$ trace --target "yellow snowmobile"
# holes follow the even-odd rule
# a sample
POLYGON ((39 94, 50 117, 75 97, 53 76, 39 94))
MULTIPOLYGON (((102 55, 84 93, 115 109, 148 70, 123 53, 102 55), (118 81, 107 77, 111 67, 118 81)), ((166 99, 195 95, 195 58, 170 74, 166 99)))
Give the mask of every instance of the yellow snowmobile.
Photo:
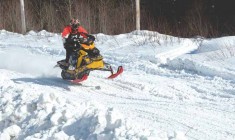
POLYGON ((69 62, 69 66, 66 66, 62 64, 66 61, 64 60, 58 61, 56 66, 58 66, 62 69, 61 76, 63 79, 68 80, 69 80, 74 83, 79 83, 87 79, 90 72, 94 70, 108 71, 112 73, 111 74, 108 78, 111 79, 116 77, 123 72, 123 67, 121 66, 119 66, 117 71, 118 72, 114 73, 112 68, 110 64, 106 63, 103 61, 103 57, 95 46, 94 42, 91 43, 91 44, 84 43, 84 42, 79 44, 82 46, 79 48, 74 48, 74 51, 70 57, 69 62))

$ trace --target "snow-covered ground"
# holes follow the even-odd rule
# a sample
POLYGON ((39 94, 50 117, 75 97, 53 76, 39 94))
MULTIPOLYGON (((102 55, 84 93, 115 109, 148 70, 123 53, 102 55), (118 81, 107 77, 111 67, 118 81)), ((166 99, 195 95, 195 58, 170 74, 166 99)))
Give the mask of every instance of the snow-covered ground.
POLYGON ((111 140, 115 139, 144 140, 182 140, 186 139, 221 140, 235 140, 235 40, 234 36, 213 39, 193 38, 179 38, 148 31, 136 31, 126 34, 111 36, 97 33, 96 46, 104 57, 105 61, 111 64, 116 68, 121 65, 125 68, 121 77, 111 80, 106 79, 108 72, 92 72, 87 80, 80 85, 74 85, 60 78, 60 69, 53 68, 57 61, 65 58, 65 52, 60 35, 43 31, 36 33, 32 31, 25 35, 0 30, 0 140, 36 140, 41 139, 56 140, 72 140, 76 139, 89 140, 111 140))

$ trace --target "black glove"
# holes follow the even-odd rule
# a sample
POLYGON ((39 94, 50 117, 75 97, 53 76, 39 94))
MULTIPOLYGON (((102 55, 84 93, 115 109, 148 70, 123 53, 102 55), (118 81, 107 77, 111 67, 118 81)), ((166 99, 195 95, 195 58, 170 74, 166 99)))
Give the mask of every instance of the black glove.
POLYGON ((81 38, 79 39, 80 43, 88 45, 92 45, 90 44, 94 43, 94 38, 81 38))
POLYGON ((86 36, 90 39, 88 40, 92 40, 94 43, 95 39, 95 36, 87 34, 89 35, 86 36))
POLYGON ((94 40, 90 39, 87 40, 87 45, 92 45, 90 44, 94 43, 94 40))
POLYGON ((87 35, 87 39, 86 43, 87 45, 91 45, 93 42, 94 44, 95 38, 93 35, 87 35))

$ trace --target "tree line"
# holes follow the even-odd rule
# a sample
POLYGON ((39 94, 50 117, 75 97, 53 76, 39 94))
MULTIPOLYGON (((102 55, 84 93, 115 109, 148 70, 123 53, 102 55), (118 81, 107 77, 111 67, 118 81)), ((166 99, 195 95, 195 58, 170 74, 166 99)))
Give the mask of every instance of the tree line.
POLYGON ((205 37, 215 37, 231 35, 235 35, 235 16, 234 11, 235 4, 234 0, 143 0, 146 9, 142 15, 148 15, 144 16, 148 22, 142 22, 141 26, 150 30, 155 30, 160 32, 174 35, 179 36, 188 37, 197 36, 199 35, 205 37))
MULTIPOLYGON (((135 0, 24 0, 25 4, 26 25, 27 31, 34 30, 36 31, 45 30, 58 33, 62 31, 63 27, 68 24, 70 19, 74 17, 79 19, 83 27, 87 29, 91 33, 102 33, 114 35, 115 34, 126 33, 135 30, 136 25, 135 18, 136 13, 135 6, 135 0)), ((235 16, 233 13, 234 4, 231 0, 166 0, 141 0, 140 8, 141 6, 141 30, 146 30, 157 31, 161 33, 178 36, 187 37, 197 36, 198 35, 206 37, 215 37, 227 35, 234 35, 235 31, 235 16)), ((4 29, 15 32, 21 32, 20 5, 20 0, 0 0, 0 29, 4 29)))

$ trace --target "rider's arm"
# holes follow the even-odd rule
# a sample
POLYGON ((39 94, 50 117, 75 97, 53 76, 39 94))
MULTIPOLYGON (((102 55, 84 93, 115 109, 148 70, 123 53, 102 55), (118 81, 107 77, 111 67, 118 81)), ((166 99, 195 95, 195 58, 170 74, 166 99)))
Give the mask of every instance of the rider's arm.
POLYGON ((68 38, 69 35, 71 31, 71 28, 68 26, 66 26, 63 30, 62 34, 62 38, 68 38))
POLYGON ((82 37, 87 38, 88 36, 87 37, 88 32, 81 26, 79 26, 78 31, 80 33, 82 37))
POLYGON ((68 26, 66 26, 63 30, 62 35, 61 33, 62 37, 62 40, 64 44, 67 43, 68 43, 68 38, 70 34, 71 30, 72 29, 68 26))

